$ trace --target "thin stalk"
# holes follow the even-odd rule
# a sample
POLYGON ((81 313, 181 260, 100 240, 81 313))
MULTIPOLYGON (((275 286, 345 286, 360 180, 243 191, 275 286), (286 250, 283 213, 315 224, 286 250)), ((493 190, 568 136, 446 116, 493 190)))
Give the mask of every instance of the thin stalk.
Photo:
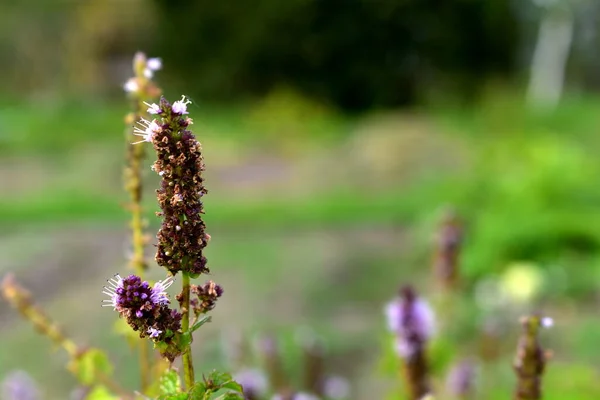
MULTIPOLYGON (((144 232, 143 209, 141 204, 142 198, 142 162, 145 156, 145 150, 144 146, 135 146, 128 143, 128 161, 125 172, 126 179, 125 188, 129 192, 131 204, 130 203, 131 219, 130 224, 132 239, 133 252, 130 261, 130 265, 135 271, 140 278, 144 279, 144 273, 147 267, 144 253, 146 241, 144 232)), ((150 354, 148 344, 146 340, 139 340, 140 383, 142 392, 145 392, 150 384, 151 367, 150 362, 150 354)), ((135 112, 134 117, 136 121, 140 119, 143 108, 143 99, 137 98, 135 104, 135 112)), ((134 136, 131 131, 128 136, 129 143, 134 136)))
MULTIPOLYGON (((182 330, 184 334, 189 331, 190 311, 190 277, 188 273, 183 272, 182 285, 182 293, 181 310, 183 314, 182 323, 182 330)), ((184 380, 186 386, 189 390, 193 386, 195 382, 193 364, 191 351, 191 347, 190 345, 184 354, 183 353, 184 380)))
MULTIPOLYGON (((143 183, 142 179, 143 161, 145 157, 145 147, 131 144, 135 141, 134 128, 134 123, 140 120, 144 114, 145 106, 144 101, 158 95, 159 91, 153 84, 151 80, 145 77, 145 71, 147 67, 147 58, 143 53, 138 53, 134 56, 133 65, 134 78, 138 89, 132 92, 132 112, 126 120, 131 127, 126 133, 127 153, 127 161, 124 172, 125 188, 129 195, 130 200, 129 209, 131 213, 130 225, 132 240, 132 254, 130 260, 130 266, 140 278, 144 280, 144 273, 148 266, 145 257, 146 238, 142 204, 143 183)), ((149 345, 146 340, 139 340, 140 379, 142 392, 146 391, 150 384, 152 366, 149 345)))

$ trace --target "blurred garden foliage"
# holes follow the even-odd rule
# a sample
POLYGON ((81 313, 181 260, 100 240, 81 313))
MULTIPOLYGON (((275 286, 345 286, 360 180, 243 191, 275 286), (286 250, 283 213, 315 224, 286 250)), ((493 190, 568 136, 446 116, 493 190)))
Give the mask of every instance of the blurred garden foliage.
MULTIPOLYGON (((119 4, 95 0, 83 2, 29 0, 25 2, 4 4, 0 18, 4 39, 0 40, 3 62, 0 71, 10 76, 6 89, 17 91, 75 90, 96 94, 116 93, 114 79, 125 79, 130 54, 141 48, 170 60, 169 66, 163 75, 164 82, 191 91, 190 95, 213 101, 237 101, 263 95, 284 83, 307 96, 349 110, 363 110, 373 107, 414 104, 450 94, 457 98, 472 98, 489 79, 513 83, 520 80, 526 71, 540 16, 539 10, 530 2, 462 0, 441 1, 435 0, 362 0, 338 1, 294 0, 284 2, 273 0, 224 2, 173 0, 133 0, 119 4)), ((594 70, 598 60, 589 54, 598 39, 591 40, 585 30, 598 14, 595 5, 577 8, 589 20, 577 33, 572 66, 574 81, 583 84, 597 81, 589 72, 594 70)))
MULTIPOLYGON (((122 263, 122 252, 105 249, 119 246, 126 213, 121 209, 124 113, 128 106, 121 89, 131 70, 131 54, 138 49, 163 58, 164 68, 157 77, 169 97, 189 95, 196 128, 207 151, 208 179, 211 195, 207 202, 207 220, 216 237, 210 260, 229 276, 222 320, 239 320, 240 329, 302 323, 324 332, 341 373, 369 380, 382 327, 379 309, 402 281, 426 282, 431 258, 431 241, 441 206, 452 205, 465 222, 465 242, 460 263, 466 301, 473 303, 457 325, 455 336, 468 345, 479 325, 478 293, 500 284, 511 288, 531 306, 547 305, 559 325, 552 347, 559 355, 549 368, 548 398, 565 398, 565 392, 593 393, 580 399, 597 398, 597 337, 600 331, 596 302, 600 279, 600 188, 599 184, 600 102, 592 91, 600 81, 600 42, 597 33, 600 2, 576 0, 577 22, 566 76, 568 90, 554 113, 538 113, 527 108, 522 91, 540 19, 538 6, 530 1, 438 0, 277 0, 223 2, 167 0, 114 2, 29 0, 0 6, 0 72, 4 76, 0 100, 0 169, 8 176, 0 202, 0 218, 6 226, 0 274, 9 270, 46 278, 81 271, 78 280, 40 286, 56 316, 71 296, 97 292, 97 282, 122 263), (86 225, 93 232, 76 240, 86 225), (404 110, 381 110, 404 105, 404 110)), ((1 335, 11 350, 0 354, 0 375, 20 366, 23 347, 46 351, 43 340, 36 341, 28 326, 10 322, 1 335)), ((117 346, 105 333, 112 315, 91 312, 83 301, 64 322, 80 338, 90 333, 76 319, 86 317, 97 341, 117 346)), ((489 398, 505 398, 513 378, 507 367, 514 347, 512 342, 503 350, 505 359, 488 371, 489 398)), ((435 349, 435 371, 443 371, 456 356, 444 342, 435 349)), ((149 181, 146 207, 150 223, 156 224, 152 185, 149 181)), ((47 367, 33 358, 26 362, 40 378, 47 367)), ((72 384, 54 368, 63 389, 72 384)), ((513 325, 518 307, 502 323, 513 325)), ((124 355, 122 370, 130 368, 124 355)))

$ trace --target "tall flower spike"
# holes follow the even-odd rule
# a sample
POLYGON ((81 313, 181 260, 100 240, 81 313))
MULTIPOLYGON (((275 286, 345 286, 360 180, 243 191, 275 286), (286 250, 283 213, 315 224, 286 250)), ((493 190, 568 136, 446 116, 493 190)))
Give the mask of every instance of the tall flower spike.
POLYGON ((150 139, 157 154, 157 159, 152 169, 162 177, 161 185, 157 192, 157 196, 161 210, 159 214, 163 219, 162 225, 157 235, 158 241, 156 260, 158 264, 166 268, 174 275, 179 271, 183 271, 193 276, 208 272, 203 251, 210 237, 206 232, 206 228, 202 216, 204 209, 201 199, 207 192, 203 184, 204 180, 202 173, 205 168, 200 144, 190 130, 186 130, 191 120, 182 116, 187 113, 186 108, 190 101, 183 97, 172 105, 162 97, 159 106, 161 119, 156 122, 157 130, 154 125, 146 124, 149 131, 144 131, 144 139, 150 139))
POLYGON ((434 330, 434 317, 430 307, 425 301, 417 297, 412 287, 403 287, 399 297, 387 305, 386 310, 389 330, 395 335, 396 352, 403 359, 404 367, 404 375, 408 390, 410 400, 419 400, 430 392, 429 369, 426 357, 426 345, 434 330))

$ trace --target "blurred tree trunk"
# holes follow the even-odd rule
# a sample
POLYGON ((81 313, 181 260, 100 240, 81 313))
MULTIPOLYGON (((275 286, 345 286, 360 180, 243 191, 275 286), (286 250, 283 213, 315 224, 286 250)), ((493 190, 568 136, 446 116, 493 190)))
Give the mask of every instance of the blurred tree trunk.
POLYGON ((574 15, 569 4, 560 1, 545 0, 542 5, 543 13, 539 28, 537 41, 534 51, 530 69, 530 78, 527 95, 528 101, 532 106, 553 109, 557 106, 562 96, 565 77, 565 71, 571 48, 574 28, 574 15))

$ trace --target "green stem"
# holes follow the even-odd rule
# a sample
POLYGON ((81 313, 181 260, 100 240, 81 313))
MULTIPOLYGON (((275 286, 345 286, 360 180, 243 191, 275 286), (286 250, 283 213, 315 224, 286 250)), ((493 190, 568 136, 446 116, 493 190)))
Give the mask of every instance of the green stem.
MULTIPOLYGON (((144 253, 146 241, 144 233, 144 229, 142 203, 142 163, 145 156, 144 146, 137 146, 130 144, 134 137, 133 132, 129 131, 127 136, 128 148, 128 161, 125 171, 125 188, 129 193, 131 202, 130 206, 131 214, 131 220, 130 224, 132 237, 133 253, 129 263, 142 280, 147 266, 144 253)), ((151 358, 147 340, 143 339, 139 341, 139 357, 141 380, 141 390, 145 393, 150 383, 151 373, 151 358)), ((134 111, 134 120, 139 121, 143 112, 143 97, 140 97, 135 100, 134 111)))
MULTIPOLYGON (((183 314, 182 323, 182 330, 184 334, 189 331, 190 307, 190 277, 187 273, 183 272, 182 286, 182 295, 181 310, 183 314)), ((184 377, 184 381, 187 389, 190 389, 195 383, 194 373, 191 350, 191 344, 183 355, 184 377)))

